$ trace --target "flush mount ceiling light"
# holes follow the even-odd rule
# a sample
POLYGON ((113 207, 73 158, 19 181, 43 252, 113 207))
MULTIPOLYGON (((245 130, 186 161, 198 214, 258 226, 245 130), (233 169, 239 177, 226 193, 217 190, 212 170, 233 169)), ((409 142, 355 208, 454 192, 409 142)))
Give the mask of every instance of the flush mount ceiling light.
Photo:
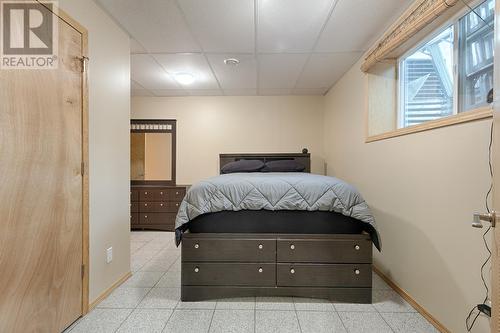
POLYGON ((224 60, 224 63, 229 66, 235 66, 239 64, 241 62, 238 59, 234 58, 229 58, 224 60))
POLYGON ((195 80, 195 76, 189 73, 176 73, 174 76, 175 80, 180 84, 183 85, 187 85, 192 84, 195 80))

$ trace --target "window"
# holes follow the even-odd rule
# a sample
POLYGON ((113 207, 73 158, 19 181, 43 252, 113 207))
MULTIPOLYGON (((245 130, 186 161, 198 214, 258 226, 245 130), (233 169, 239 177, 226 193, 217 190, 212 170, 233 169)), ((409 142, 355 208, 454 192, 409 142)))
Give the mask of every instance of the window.
POLYGON ((494 0, 488 0, 475 7, 473 12, 469 10, 465 15, 441 29, 422 45, 403 56, 399 62, 399 127, 406 127, 452 115, 460 112, 469 111, 487 105, 487 94, 493 86, 493 42, 494 0))

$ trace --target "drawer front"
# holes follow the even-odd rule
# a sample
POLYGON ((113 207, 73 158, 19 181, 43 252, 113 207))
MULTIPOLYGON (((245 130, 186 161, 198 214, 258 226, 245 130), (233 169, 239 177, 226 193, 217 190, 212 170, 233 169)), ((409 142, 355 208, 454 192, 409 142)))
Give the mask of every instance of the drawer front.
POLYGON ((194 261, 201 262, 205 261, 252 262, 275 262, 276 256, 276 241, 271 239, 265 240, 243 239, 218 239, 214 238, 206 239, 198 239, 184 238, 182 242, 182 261, 194 261))
POLYGON ((364 239, 357 240, 335 239, 278 239, 277 244, 277 262, 300 262, 323 263, 372 263, 372 245, 370 240, 364 239))
POLYGON ((275 286, 276 276, 275 264, 263 263, 183 263, 181 275, 182 285, 213 286, 275 286))
POLYGON ((135 213, 139 212, 139 203, 137 202, 131 202, 130 206, 131 208, 131 212, 135 213))
POLYGON ((131 225, 135 225, 139 224, 139 213, 137 213, 133 212, 132 214, 131 212, 131 218, 130 216, 131 224, 131 225))
POLYGON ((166 212, 177 213, 178 209, 178 208, 180 204, 175 202, 156 202, 155 205, 155 211, 160 212, 166 212))
POLYGON ((131 190, 130 193, 130 197, 131 201, 138 201, 139 199, 139 191, 137 190, 131 190))
POLYGON ((139 211, 143 213, 152 212, 157 212, 155 203, 153 202, 140 202, 139 205, 139 211))
POLYGON ((139 219, 141 224, 145 224, 164 225, 172 226, 172 230, 175 223, 175 219, 176 215, 175 213, 159 213, 153 212, 155 213, 140 213, 139 219))
POLYGON ((372 270, 370 264, 287 264, 278 263, 277 266, 277 285, 289 287, 371 287, 372 283, 372 270))
POLYGON ((154 198, 156 190, 148 189, 143 189, 139 191, 139 200, 142 201, 154 201, 154 198))
POLYGON ((186 193, 186 189, 184 188, 175 188, 173 189, 168 189, 168 200, 171 201, 179 202, 182 201, 186 193))
POLYGON ((153 195, 154 201, 168 201, 168 189, 164 188, 160 189, 158 189, 154 191, 153 195))

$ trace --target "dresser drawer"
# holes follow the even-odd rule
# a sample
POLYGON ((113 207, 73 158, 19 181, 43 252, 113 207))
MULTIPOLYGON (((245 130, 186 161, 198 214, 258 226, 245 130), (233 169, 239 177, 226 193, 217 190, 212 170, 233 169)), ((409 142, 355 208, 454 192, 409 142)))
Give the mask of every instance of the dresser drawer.
POLYGON ((186 189, 184 188, 176 188, 172 189, 168 189, 168 199, 169 201, 173 201, 180 202, 184 197, 186 193, 186 189))
POLYGON ((164 201, 166 201, 165 202, 169 200, 168 198, 169 190, 165 188, 161 188, 163 189, 156 189, 153 193, 153 197, 154 201, 160 201, 158 202, 164 201))
POLYGON ((342 239, 277 239, 277 262, 301 262, 324 263, 372 263, 372 245, 369 239, 350 240, 342 239))
POLYGON ((134 213, 140 212, 139 211, 139 203, 137 202, 131 202, 130 207, 130 211, 134 213))
POLYGON ((137 225, 139 222, 139 213, 133 212, 130 215, 131 225, 137 225))
POLYGON ((372 270, 370 264, 285 264, 279 263, 277 266, 277 285, 288 287, 372 287, 372 270))
POLYGON ((153 212, 157 212, 156 208, 156 204, 153 202, 141 202, 137 205, 139 206, 139 211, 142 213, 153 212))
POLYGON ((156 202, 157 203, 154 203, 156 212, 166 212, 177 213, 180 203, 172 202, 156 202))
POLYGON ((174 213, 159 213, 155 212, 151 213, 146 213, 142 212, 144 213, 140 213, 139 219, 141 224, 145 224, 164 225, 172 226, 175 224, 175 220, 176 214, 174 213))
POLYGON ((131 190, 130 193, 130 199, 133 203, 133 201, 138 201, 139 199, 139 191, 137 190, 131 190))
POLYGON ((158 190, 150 189, 142 189, 140 190, 139 191, 139 200, 142 201, 154 201, 155 192, 158 190))
POLYGON ((211 261, 248 262, 275 262, 276 254, 276 241, 272 239, 266 240, 242 239, 220 239, 214 238, 193 240, 185 237, 182 242, 182 261, 211 261))
POLYGON ((183 263, 181 275, 182 285, 213 286, 275 286, 276 276, 275 264, 263 263, 183 263))

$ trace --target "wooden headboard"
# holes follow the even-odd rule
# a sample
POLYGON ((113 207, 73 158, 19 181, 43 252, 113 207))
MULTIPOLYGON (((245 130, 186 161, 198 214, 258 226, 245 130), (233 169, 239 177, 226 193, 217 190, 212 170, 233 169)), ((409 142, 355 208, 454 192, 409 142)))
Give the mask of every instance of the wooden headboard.
POLYGON ((228 163, 244 159, 260 160, 264 162, 270 161, 281 160, 294 160, 306 166, 304 172, 310 173, 310 153, 240 153, 234 154, 219 154, 219 172, 221 172, 222 167, 228 163))

